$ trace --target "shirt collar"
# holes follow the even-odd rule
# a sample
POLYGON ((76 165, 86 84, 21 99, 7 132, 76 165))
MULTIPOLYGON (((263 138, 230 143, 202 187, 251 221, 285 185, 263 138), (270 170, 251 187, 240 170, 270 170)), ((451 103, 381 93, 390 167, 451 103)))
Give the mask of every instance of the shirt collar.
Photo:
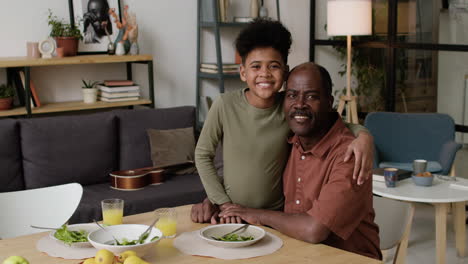
POLYGON ((294 134, 292 137, 288 138, 288 143, 292 144, 296 148, 302 153, 309 153, 317 157, 321 157, 327 153, 330 148, 336 143, 336 137, 340 135, 342 131, 346 127, 340 116, 336 113, 337 114, 332 116, 337 117, 335 123, 323 138, 309 151, 304 151, 302 147, 298 136, 294 134))

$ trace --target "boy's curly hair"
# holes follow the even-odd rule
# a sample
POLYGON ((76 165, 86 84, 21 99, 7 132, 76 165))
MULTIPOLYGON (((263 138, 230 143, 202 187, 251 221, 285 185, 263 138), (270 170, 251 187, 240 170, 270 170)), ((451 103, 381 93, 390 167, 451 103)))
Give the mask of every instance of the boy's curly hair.
POLYGON ((286 27, 285 27, 278 21, 274 21, 269 18, 257 18, 241 31, 235 42, 236 49, 242 59, 242 63, 245 63, 246 58, 250 52, 256 48, 263 47, 271 47, 278 51, 281 55, 285 64, 287 64, 288 55, 292 42, 291 34, 286 27))

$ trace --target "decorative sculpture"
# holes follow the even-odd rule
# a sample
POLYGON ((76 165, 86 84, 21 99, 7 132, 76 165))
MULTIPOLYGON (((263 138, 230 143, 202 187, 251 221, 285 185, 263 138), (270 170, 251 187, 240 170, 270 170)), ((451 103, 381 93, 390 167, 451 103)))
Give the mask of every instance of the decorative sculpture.
POLYGON ((109 14, 115 19, 116 27, 120 30, 114 42, 116 46, 116 55, 117 53, 117 49, 120 42, 123 45, 125 54, 129 52, 132 43, 129 38, 130 37, 135 44, 138 34, 138 27, 136 23, 136 15, 129 16, 128 11, 128 5, 125 5, 122 18, 122 21, 119 21, 117 14, 115 12, 115 8, 109 9, 109 14))

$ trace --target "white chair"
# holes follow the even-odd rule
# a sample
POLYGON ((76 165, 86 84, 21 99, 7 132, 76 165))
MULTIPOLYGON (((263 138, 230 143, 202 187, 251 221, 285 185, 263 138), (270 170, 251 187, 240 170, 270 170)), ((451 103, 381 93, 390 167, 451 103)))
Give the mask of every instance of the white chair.
POLYGON ((0 193, 0 238, 7 238, 30 234, 45 231, 32 228, 31 225, 56 228, 66 223, 75 211, 79 204, 83 193, 83 188, 78 182, 56 186, 34 189, 20 191, 0 193))
MULTIPOLYGON (((405 263, 406 253, 408 245, 409 234, 411 229, 411 225, 414 213, 414 206, 413 204, 376 196, 373 196, 373 205, 376 216, 375 217, 375 223, 379 226, 380 248, 383 252, 397 246, 393 263, 405 263)), ((384 262, 385 260, 385 254, 384 255, 384 262)))

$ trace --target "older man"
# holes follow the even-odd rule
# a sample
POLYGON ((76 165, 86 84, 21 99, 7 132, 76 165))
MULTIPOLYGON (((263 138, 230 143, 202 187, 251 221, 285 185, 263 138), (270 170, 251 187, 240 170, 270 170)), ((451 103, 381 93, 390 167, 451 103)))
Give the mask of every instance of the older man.
POLYGON ((358 186, 352 178, 354 162, 344 162, 343 156, 354 136, 346 127, 336 111, 332 110, 333 98, 331 91, 332 83, 328 72, 321 66, 311 63, 306 63, 298 66, 291 71, 287 84, 284 105, 284 109, 288 123, 294 134, 289 140, 292 147, 287 166, 283 176, 285 201, 284 212, 248 208, 237 206, 228 208, 220 213, 220 217, 239 217, 248 223, 269 226, 289 236, 311 243, 322 243, 348 251, 378 259, 382 257, 379 247, 378 227, 374 222, 374 212, 372 204, 372 181, 367 181, 358 186))

